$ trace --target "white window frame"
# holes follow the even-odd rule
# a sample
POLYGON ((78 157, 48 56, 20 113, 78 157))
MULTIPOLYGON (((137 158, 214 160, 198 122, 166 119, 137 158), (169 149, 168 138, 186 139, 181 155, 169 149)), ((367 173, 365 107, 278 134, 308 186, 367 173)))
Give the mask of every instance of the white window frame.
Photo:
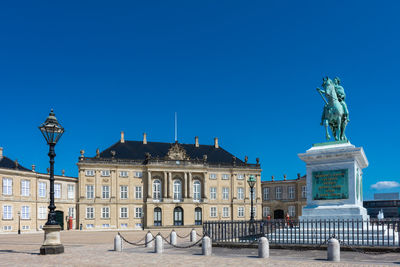
POLYGON ((128 186, 126 185, 120 185, 120 199, 128 199, 128 186))
POLYGON ((175 179, 173 182, 173 197, 174 201, 182 201, 182 181, 179 179, 175 179))
POLYGON ((213 180, 217 179, 217 174, 215 173, 210 173, 209 175, 209 179, 213 179, 213 180))
POLYGON ((240 200, 244 200, 244 188, 242 187, 238 187, 237 190, 237 199, 240 200))
POLYGON ((141 207, 135 207, 135 218, 142 218, 143 214, 143 208, 141 207))
POLYGON ((110 217, 110 207, 106 206, 107 207, 102 207, 101 210, 101 218, 104 219, 109 219, 110 217))
POLYGON ((302 198, 307 198, 307 186, 302 186, 302 198))
POLYGON ((143 176, 143 172, 137 171, 135 173, 135 177, 138 178, 142 178, 143 176))
POLYGON ((210 217, 212 218, 216 218, 217 216, 217 212, 218 214, 217 209, 217 207, 213 206, 211 207, 210 208, 210 217))
POLYGON ((293 186, 288 186, 288 199, 295 199, 295 187, 293 186))
POLYGON ((70 199, 74 199, 75 197, 75 185, 73 184, 68 184, 67 187, 67 198, 70 199))
POLYGON ((90 229, 94 228, 94 224, 86 224, 86 229, 90 229))
POLYGON ((63 185, 59 183, 55 183, 54 186, 54 198, 61 198, 62 186, 63 185))
MULTIPOLYGON (((252 207, 254 208, 252 209, 254 213, 254 217, 256 217, 256 211, 257 211, 256 207, 252 207)), ((251 216, 251 212, 250 213, 249 216, 251 216)), ((251 211, 251 209, 252 208, 248 209, 251 211)))
POLYGON ((264 206, 263 209, 263 217, 267 217, 272 214, 271 213, 270 207, 264 206))
POLYGON ((229 200, 229 188, 227 187, 223 187, 222 190, 222 199, 225 200, 229 200))
POLYGON ((22 180, 21 181, 21 196, 30 196, 30 180, 24 180, 26 179, 22 180))
POLYGON ((198 180, 194 180, 193 183, 193 200, 196 201, 200 201, 201 199, 201 182, 198 180))
POLYGON ((135 189, 135 199, 142 199, 142 186, 136 186, 135 189))
POLYGON ((38 219, 41 219, 42 220, 46 219, 47 215, 47 207, 45 206, 39 206, 38 209, 38 219))
POLYGON ((38 193, 39 197, 44 198, 46 197, 46 188, 47 186, 45 182, 39 182, 38 185, 38 193))
POLYGON ((222 174, 222 180, 229 180, 230 176, 230 174, 222 174))
POLYGON ((229 207, 223 207, 222 210, 222 217, 226 218, 229 217, 229 207))
POLYGON ((292 205, 288 206, 288 213, 291 218, 295 217, 296 215, 296 207, 292 205))
POLYGON ((24 206, 26 205, 22 206, 21 207, 21 219, 24 220, 29 220, 30 218, 30 206, 24 206))
POLYGON ((93 219, 95 218, 94 214, 95 216, 95 210, 93 206, 89 206, 87 207, 86 208, 86 219, 93 219))
POLYGON ((95 176, 95 171, 93 170, 86 170, 85 172, 85 176, 86 176, 90 177, 95 176))
POLYGON ((244 178, 244 174, 237 174, 237 179, 239 180, 243 180, 244 178))
POLYGON ((3 205, 3 220, 12 220, 13 218, 13 209, 12 205, 3 205))
POLYGON ((73 218, 71 219, 75 219, 75 207, 68 207, 68 216, 71 217, 73 218))
POLYGON ((125 178, 129 176, 129 172, 127 171, 120 171, 119 173, 119 177, 121 177, 125 178))
POLYGON ((108 185, 102 185, 102 199, 109 199, 110 197, 110 186, 108 185))
POLYGON ((157 179, 153 180, 153 199, 156 200, 161 200, 162 186, 161 180, 157 179))
POLYGON ((281 200, 282 198, 282 188, 281 186, 277 186, 276 188, 275 186, 275 199, 277 200, 281 200))
POLYGON ((238 207, 238 217, 243 218, 245 213, 245 209, 242 205, 241 207, 238 207))
POLYGON ((124 219, 128 218, 128 207, 121 207, 120 210, 120 218, 124 219))
POLYGON ((109 177, 110 175, 110 170, 101 170, 101 176, 104 177, 109 177))
POLYGON ((3 195, 13 195, 13 179, 11 178, 3 178, 2 181, 2 185, 3 189, 2 191, 3 195))
POLYGON ((217 198, 217 188, 215 187, 210 187, 210 200, 216 200, 217 198))
POLYGON ((270 196, 270 187, 263 187, 263 200, 269 200, 270 196))
POLYGON ((94 199, 94 185, 86 185, 86 199, 94 199))

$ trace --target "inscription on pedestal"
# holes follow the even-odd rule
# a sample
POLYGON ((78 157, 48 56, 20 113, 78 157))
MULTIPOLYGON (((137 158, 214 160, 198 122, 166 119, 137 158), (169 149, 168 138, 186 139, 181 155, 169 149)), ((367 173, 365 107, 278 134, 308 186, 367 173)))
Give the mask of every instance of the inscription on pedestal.
POLYGON ((343 169, 341 170, 315 171, 312 174, 312 192, 313 200, 323 200, 344 199, 349 199, 348 190, 348 169, 343 169))

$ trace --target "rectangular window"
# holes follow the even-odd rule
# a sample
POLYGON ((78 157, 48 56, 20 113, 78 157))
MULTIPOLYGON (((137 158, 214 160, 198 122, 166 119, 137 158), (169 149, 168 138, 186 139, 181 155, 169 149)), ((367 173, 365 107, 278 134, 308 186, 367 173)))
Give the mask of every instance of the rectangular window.
POLYGON ((128 218, 128 208, 126 207, 121 207, 120 210, 120 218, 128 218))
POLYGON ((288 189, 288 198, 290 199, 294 199, 295 197, 295 187, 293 186, 289 186, 288 189))
POLYGON ((142 199, 142 187, 140 186, 136 186, 135 189, 135 198, 138 199, 142 199))
POLYGON ((41 219, 46 219, 47 215, 47 207, 43 206, 42 206, 38 208, 38 218, 41 219))
POLYGON ((120 177, 128 177, 128 172, 126 171, 120 171, 119 174, 120 177))
POLYGON ((12 230, 12 226, 8 226, 10 225, 7 226, 3 226, 3 230, 6 231, 11 231, 12 230))
POLYGON ((86 176, 94 176, 95 175, 95 171, 93 170, 86 170, 85 173, 86 176))
POLYGON ((28 180, 21 180, 21 196, 29 196, 30 194, 30 181, 28 180))
POLYGON ((238 207, 238 217, 244 217, 244 207, 238 207))
POLYGON ((109 218, 110 216, 109 207, 102 207, 102 211, 101 216, 103 218, 109 218))
POLYGON ((28 225, 23 225, 22 228, 22 230, 29 230, 30 228, 30 226, 28 225))
POLYGON ((210 199, 212 200, 216 200, 217 196, 217 188, 215 187, 211 187, 210 190, 210 199))
POLYGON ((94 197, 94 186, 92 185, 86 185, 86 198, 89 199, 93 199, 94 197))
POLYGON ((11 220, 12 218, 12 206, 10 205, 4 205, 3 208, 3 219, 7 220, 11 220))
POLYGON ((282 187, 279 186, 275 188, 275 199, 279 200, 282 199, 282 187))
POLYGON ((269 200, 270 188, 268 187, 264 187, 263 190, 263 200, 269 200))
POLYGON ((307 187, 306 186, 302 186, 302 198, 307 198, 307 187))
POLYGON ((229 217, 229 207, 223 207, 222 212, 222 217, 229 217))
POLYGON ((110 176, 110 170, 101 170, 101 176, 110 176))
POLYGON ((103 186, 102 187, 102 198, 104 199, 108 199, 110 197, 109 186, 107 185, 103 186))
POLYGON ((12 179, 10 178, 3 178, 2 182, 3 186, 3 195, 12 195, 12 179))
POLYGON ((109 228, 110 226, 110 224, 102 224, 102 228, 109 228))
POLYGON ((243 180, 244 178, 244 174, 238 174, 237 177, 238 180, 243 180))
POLYGON ((74 199, 75 197, 75 186, 71 184, 68 184, 67 189, 67 195, 68 199, 74 199))
POLYGON ((239 200, 243 200, 244 198, 244 188, 242 187, 238 187, 237 190, 238 190, 237 193, 237 199, 239 200))
POLYGON ((211 207, 210 210, 210 217, 217 217, 217 207, 211 207))
POLYGON ((127 186, 123 185, 125 186, 120 186, 120 198, 123 199, 127 199, 128 197, 128 186, 127 186))
POLYGON ((73 220, 75 217, 75 208, 73 207, 69 207, 68 210, 68 216, 72 218, 73 220))
POLYGON ((295 206, 288 206, 288 213, 290 217, 295 217, 296 213, 295 210, 295 206))
POLYGON ((222 174, 222 179, 224 180, 228 180, 230 176, 229 174, 222 174))
POLYGON ((270 207, 263 207, 263 217, 268 217, 270 214, 270 207))
POLYGON ((142 207, 136 207, 135 210, 135 218, 142 218, 142 207))
POLYGON ((218 176, 214 173, 210 173, 209 176, 210 179, 216 179, 217 177, 218 176))
POLYGON ((61 198, 61 184, 59 184, 55 183, 54 186, 54 197, 57 198, 61 198))
POLYGON ((94 228, 94 224, 87 224, 86 227, 87 229, 91 229, 94 228))
POLYGON ((229 198, 229 188, 224 187, 223 189, 222 187, 222 199, 224 200, 228 200, 229 198))
POLYGON ((86 219, 94 219, 94 207, 87 207, 86 210, 86 219))
POLYGON ((46 197, 46 183, 44 182, 39 182, 38 185, 39 189, 38 187, 38 191, 39 197, 43 197, 42 198, 46 197))
POLYGON ((135 177, 138 178, 142 178, 143 174, 142 172, 135 172, 135 177))
MULTIPOLYGON (((255 218, 256 216, 256 207, 253 207, 252 211, 253 209, 253 214, 255 218)), ((251 217, 251 214, 250 215, 251 217)))
POLYGON ((21 209, 21 219, 30 219, 30 207, 28 206, 22 206, 21 209))
POLYGON ((127 228, 128 226, 128 224, 126 223, 122 223, 121 226, 121 228, 127 228))

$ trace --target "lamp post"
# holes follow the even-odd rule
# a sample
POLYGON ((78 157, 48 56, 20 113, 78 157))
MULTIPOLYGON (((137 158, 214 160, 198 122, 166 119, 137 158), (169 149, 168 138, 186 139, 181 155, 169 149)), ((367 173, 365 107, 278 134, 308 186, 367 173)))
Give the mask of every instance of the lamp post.
POLYGON ((20 211, 18 211, 18 234, 21 234, 20 223, 21 215, 20 211))
POLYGON ((250 221, 249 225, 249 229, 251 234, 254 234, 255 229, 254 224, 254 215, 253 204, 254 192, 254 188, 256 181, 255 177, 252 175, 250 175, 248 180, 247 181, 250 188, 251 206, 250 221))
POLYGON ((54 159, 56 155, 55 152, 55 146, 61 137, 64 132, 64 128, 59 124, 52 109, 45 122, 40 125, 39 128, 43 135, 46 141, 49 146, 49 151, 48 155, 50 159, 50 205, 47 207, 49 208, 48 219, 46 223, 43 227, 43 229, 45 232, 45 239, 43 244, 40 249, 40 254, 44 255, 47 254, 59 254, 64 252, 64 247, 60 241, 60 232, 61 228, 59 224, 57 223, 56 218, 54 198, 54 159))

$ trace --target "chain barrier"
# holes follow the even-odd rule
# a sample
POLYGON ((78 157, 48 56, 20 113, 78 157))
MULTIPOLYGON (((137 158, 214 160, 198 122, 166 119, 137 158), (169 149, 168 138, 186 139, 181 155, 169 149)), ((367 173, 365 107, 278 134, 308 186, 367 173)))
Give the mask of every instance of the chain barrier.
POLYGON ((390 253, 393 251, 385 251, 379 252, 367 251, 363 249, 359 248, 357 248, 346 243, 345 241, 340 239, 333 236, 333 238, 336 238, 339 242, 340 244, 345 246, 349 248, 353 251, 359 253, 373 255, 380 255, 390 253))
POLYGON ((118 232, 118 234, 121 238, 124 241, 131 245, 136 246, 145 246, 149 243, 150 243, 155 240, 155 239, 154 235, 152 235, 153 237, 150 241, 142 243, 139 242, 143 242, 141 241, 145 240, 147 234, 140 240, 136 242, 131 242, 129 241, 118 232))
POLYGON ((183 248, 181 249, 189 248, 193 247, 199 244, 204 238, 204 236, 201 236, 203 237, 194 243, 186 246, 181 246, 172 244, 167 238, 165 238, 161 235, 160 235, 164 241, 165 241, 170 245, 173 247, 178 248, 183 248))
POLYGON ((189 237, 191 235, 190 231, 187 235, 183 236, 181 236, 177 233, 176 232, 177 237, 178 237, 183 239, 189 237))

